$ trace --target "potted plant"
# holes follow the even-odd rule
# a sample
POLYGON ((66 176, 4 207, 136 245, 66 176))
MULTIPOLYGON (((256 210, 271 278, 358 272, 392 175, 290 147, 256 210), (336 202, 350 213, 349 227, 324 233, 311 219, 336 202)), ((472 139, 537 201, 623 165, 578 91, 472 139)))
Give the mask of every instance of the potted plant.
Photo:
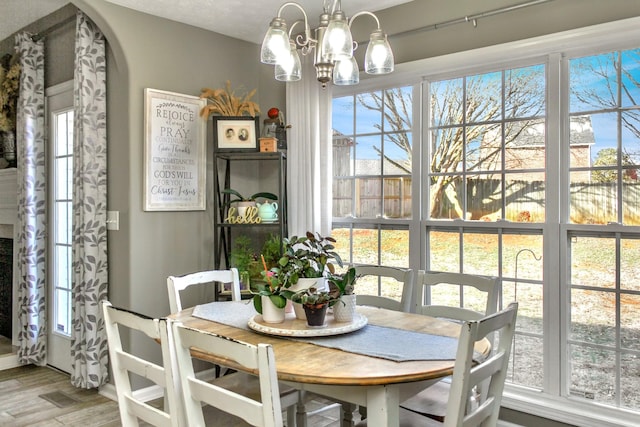
POLYGON ((335 240, 331 237, 324 237, 317 233, 307 232, 305 236, 286 238, 283 239, 284 246, 283 250, 283 254, 280 258, 277 266, 273 269, 283 284, 290 286, 298 283, 299 279, 304 278, 320 278, 324 277, 326 273, 335 274, 335 266, 333 262, 342 268, 342 261, 334 246, 335 240))
POLYGON ((241 288, 249 290, 250 288, 251 278, 259 277, 261 269, 257 260, 257 256, 252 246, 251 240, 248 236, 240 235, 234 240, 232 248, 230 252, 230 266, 238 269, 241 284, 241 288))
POLYGON ((301 305, 305 311, 307 324, 311 327, 321 327, 325 326, 325 320, 327 308, 333 305, 337 301, 328 291, 320 291, 315 287, 309 287, 311 288, 304 289, 292 294, 291 299, 292 301, 301 305))
MULTIPOLYGON (((335 263, 342 268, 342 261, 334 246, 335 240, 331 237, 324 237, 317 233, 307 232, 305 236, 287 238, 283 239, 284 247, 282 256, 279 260, 277 266, 271 269, 276 275, 285 288, 294 292, 311 287, 322 290, 326 288, 324 281, 325 274, 335 274, 335 263)), ((304 319, 304 311, 299 304, 294 304, 297 318, 304 319)))
POLYGON ((228 188, 222 190, 221 193, 228 194, 236 197, 229 200, 226 205, 237 204, 238 216, 243 217, 245 216, 247 207, 256 207, 256 199, 263 198, 273 200, 277 200, 277 196, 275 194, 268 192, 259 192, 246 197, 236 190, 234 189, 228 188))
POLYGON ((263 320, 267 323, 282 323, 285 318, 285 309, 287 301, 292 296, 293 292, 287 290, 278 279, 275 273, 266 269, 262 272, 265 282, 256 284, 257 291, 253 291, 253 301, 254 307, 258 313, 262 314, 263 320))
POLYGON ((346 272, 339 274, 334 274, 329 277, 329 284, 330 292, 338 301, 333 308, 334 317, 337 322, 352 322, 354 316, 356 305, 356 296, 354 293, 354 286, 357 279, 355 267, 349 267, 346 272))
POLYGON ((271 233, 265 241, 262 247, 261 253, 265 260, 268 270, 276 266, 282 254, 283 244, 282 240, 279 235, 271 233))

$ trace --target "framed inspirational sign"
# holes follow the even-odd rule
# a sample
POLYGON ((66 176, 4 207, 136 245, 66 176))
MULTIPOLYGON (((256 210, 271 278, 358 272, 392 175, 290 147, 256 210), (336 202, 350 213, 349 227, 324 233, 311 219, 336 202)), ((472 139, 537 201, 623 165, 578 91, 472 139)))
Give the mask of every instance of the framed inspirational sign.
POLYGON ((144 202, 144 211, 176 211, 205 210, 206 165, 205 161, 206 139, 206 121, 198 114, 207 101, 196 96, 185 95, 147 88, 145 92, 145 109, 144 202))

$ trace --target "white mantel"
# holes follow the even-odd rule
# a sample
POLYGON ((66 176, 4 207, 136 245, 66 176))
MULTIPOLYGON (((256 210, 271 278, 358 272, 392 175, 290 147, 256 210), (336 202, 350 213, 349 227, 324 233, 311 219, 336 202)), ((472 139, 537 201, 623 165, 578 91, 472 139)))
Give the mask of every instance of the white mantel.
POLYGON ((17 168, 8 168, 6 169, 0 169, 0 238, 13 238, 13 225, 15 224, 17 215, 17 168))

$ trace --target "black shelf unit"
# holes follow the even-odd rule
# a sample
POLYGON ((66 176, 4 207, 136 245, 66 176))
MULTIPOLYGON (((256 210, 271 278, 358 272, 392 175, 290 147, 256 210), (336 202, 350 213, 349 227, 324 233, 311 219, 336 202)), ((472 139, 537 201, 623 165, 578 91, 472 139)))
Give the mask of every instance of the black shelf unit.
MULTIPOLYGON (((280 239, 287 236, 287 161, 285 152, 222 152, 214 154, 214 269, 230 268, 230 255, 234 237, 240 235, 250 235, 254 240, 263 242, 269 234, 279 235, 280 239), (234 170, 240 171, 242 167, 262 171, 270 167, 277 175, 277 191, 273 191, 278 197, 278 220, 272 223, 246 224, 232 224, 224 222, 228 212, 228 203, 231 196, 221 191, 227 188, 233 188, 234 170)), ((271 190, 262 188, 260 179, 248 194, 271 190)), ((216 300, 219 296, 219 291, 216 289, 216 300)))

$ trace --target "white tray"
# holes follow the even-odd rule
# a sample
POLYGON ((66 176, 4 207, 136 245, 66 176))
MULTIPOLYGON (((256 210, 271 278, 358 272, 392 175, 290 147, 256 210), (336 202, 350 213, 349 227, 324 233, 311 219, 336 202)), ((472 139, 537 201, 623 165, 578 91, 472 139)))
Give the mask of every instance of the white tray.
POLYGON ((270 335, 294 337, 313 337, 339 335, 355 331, 361 329, 368 323, 368 319, 363 314, 355 313, 353 321, 349 323, 335 321, 333 314, 327 313, 325 321, 325 327, 319 328, 312 328, 308 326, 306 320, 301 320, 288 316, 283 323, 274 324, 264 322, 260 314, 254 315, 248 322, 248 327, 253 330, 262 333, 270 335))

